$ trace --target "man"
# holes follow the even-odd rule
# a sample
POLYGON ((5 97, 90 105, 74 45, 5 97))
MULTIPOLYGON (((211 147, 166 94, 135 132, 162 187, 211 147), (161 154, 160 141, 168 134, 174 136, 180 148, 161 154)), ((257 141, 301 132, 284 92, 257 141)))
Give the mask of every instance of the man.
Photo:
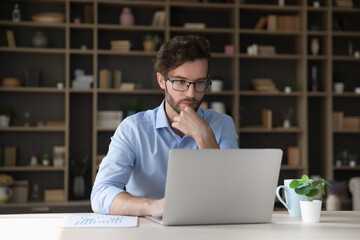
POLYGON ((234 123, 231 117, 211 110, 204 110, 199 107, 205 93, 209 90, 211 83, 208 75, 210 56, 209 43, 205 38, 197 36, 177 36, 164 44, 158 52, 154 68, 157 72, 157 80, 160 87, 165 90, 165 99, 160 106, 152 110, 141 112, 124 119, 115 132, 110 144, 108 153, 101 163, 91 194, 91 203, 93 211, 105 214, 128 215, 136 215, 140 216, 149 215, 159 217, 163 215, 164 201, 164 194, 169 150, 176 148, 202 149, 207 148, 238 148, 237 135, 234 123))

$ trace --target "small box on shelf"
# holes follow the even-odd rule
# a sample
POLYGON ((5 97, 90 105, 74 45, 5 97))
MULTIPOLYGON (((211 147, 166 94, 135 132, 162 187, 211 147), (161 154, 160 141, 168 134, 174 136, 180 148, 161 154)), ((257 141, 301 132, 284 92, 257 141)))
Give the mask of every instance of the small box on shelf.
POLYGON ((288 146, 286 153, 287 151, 287 164, 291 166, 299 166, 300 164, 300 148, 296 146, 290 146, 289 148, 288 146))
POLYGON ((48 189, 44 190, 44 201, 47 202, 60 202, 65 201, 65 193, 64 189, 48 189))

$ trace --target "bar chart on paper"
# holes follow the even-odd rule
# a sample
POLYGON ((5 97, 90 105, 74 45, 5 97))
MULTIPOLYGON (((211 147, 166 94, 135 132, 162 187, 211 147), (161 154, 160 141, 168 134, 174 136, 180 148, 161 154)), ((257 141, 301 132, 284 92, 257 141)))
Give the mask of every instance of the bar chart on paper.
POLYGON ((96 214, 84 215, 75 214, 71 214, 66 217, 64 228, 94 228, 117 227, 137 227, 138 221, 138 217, 130 216, 107 215, 96 214))

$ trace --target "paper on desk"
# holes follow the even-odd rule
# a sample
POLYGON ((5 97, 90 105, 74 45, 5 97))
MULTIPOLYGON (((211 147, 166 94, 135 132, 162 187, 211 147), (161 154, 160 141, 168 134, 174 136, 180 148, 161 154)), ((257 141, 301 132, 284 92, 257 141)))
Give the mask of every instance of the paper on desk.
POLYGON ((90 215, 68 214, 65 220, 65 225, 62 227, 69 228, 85 228, 118 227, 137 227, 138 223, 138 217, 136 216, 126 216, 110 215, 92 214, 90 215))

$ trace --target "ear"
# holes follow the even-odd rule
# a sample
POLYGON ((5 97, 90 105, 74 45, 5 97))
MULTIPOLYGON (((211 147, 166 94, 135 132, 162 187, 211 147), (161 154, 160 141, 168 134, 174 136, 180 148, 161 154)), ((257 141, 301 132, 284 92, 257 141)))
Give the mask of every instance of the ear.
POLYGON ((163 75, 158 72, 156 73, 157 75, 157 80, 160 87, 160 88, 165 89, 165 79, 163 75))

